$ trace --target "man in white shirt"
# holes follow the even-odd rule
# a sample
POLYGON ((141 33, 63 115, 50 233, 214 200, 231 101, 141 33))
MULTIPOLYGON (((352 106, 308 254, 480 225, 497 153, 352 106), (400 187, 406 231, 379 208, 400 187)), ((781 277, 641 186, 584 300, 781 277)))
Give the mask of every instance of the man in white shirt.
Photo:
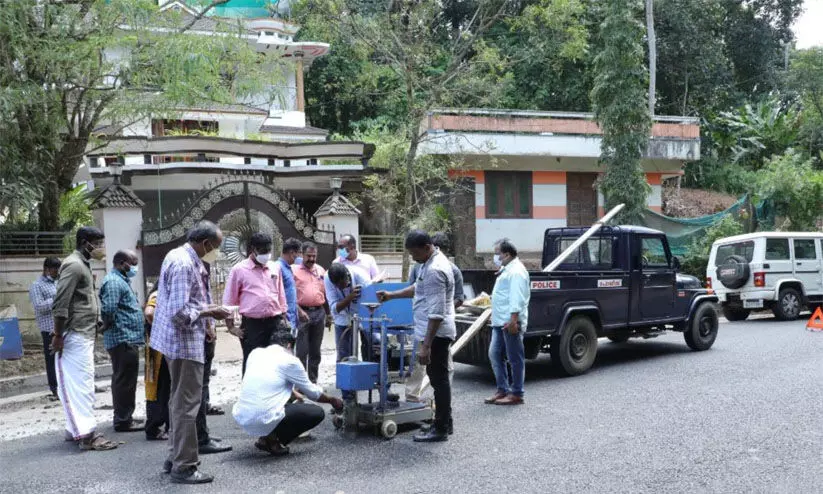
POLYGON ((249 355, 238 401, 233 407, 233 416, 239 425, 249 434, 258 438, 255 447, 276 456, 289 454, 288 444, 297 437, 317 426, 325 416, 323 409, 317 405, 298 402, 287 404, 294 395, 295 389, 313 401, 331 404, 336 411, 343 411, 343 400, 326 395, 320 387, 311 382, 302 364, 293 353, 295 339, 289 330, 276 330, 268 347, 254 349, 249 355))
POLYGON ((364 253, 360 253, 357 249, 357 242, 353 235, 349 234, 344 234, 339 239, 337 245, 337 256, 336 261, 345 265, 362 276, 370 283, 378 283, 383 281, 386 277, 386 273, 381 273, 373 256, 364 253))

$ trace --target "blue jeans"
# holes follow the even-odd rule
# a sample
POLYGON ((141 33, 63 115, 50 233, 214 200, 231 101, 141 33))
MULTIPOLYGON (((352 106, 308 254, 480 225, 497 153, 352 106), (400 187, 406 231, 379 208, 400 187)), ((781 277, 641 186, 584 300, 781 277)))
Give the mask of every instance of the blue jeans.
POLYGON ((502 326, 492 327, 491 343, 489 349, 489 357, 495 377, 498 392, 523 397, 524 393, 525 368, 524 331, 520 331, 514 335, 510 334, 502 326), (511 369, 511 379, 507 371, 506 359, 511 369))

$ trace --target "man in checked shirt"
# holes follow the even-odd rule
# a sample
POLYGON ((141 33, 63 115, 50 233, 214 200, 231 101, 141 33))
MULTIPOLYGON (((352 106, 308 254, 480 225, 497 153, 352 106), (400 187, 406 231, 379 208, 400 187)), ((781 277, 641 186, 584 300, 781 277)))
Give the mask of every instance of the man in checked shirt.
POLYGON ((213 324, 209 324, 210 319, 225 319, 231 315, 229 310, 211 303, 208 273, 203 262, 211 264, 216 260, 223 237, 221 230, 212 222, 200 221, 188 233, 188 242, 168 253, 163 262, 158 283, 158 296, 151 336, 150 345, 166 357, 171 379, 171 396, 169 404, 171 426, 170 435, 170 454, 163 467, 165 473, 170 473, 172 482, 186 484, 199 484, 213 481, 213 477, 198 470, 199 457, 196 419, 202 397, 206 339, 213 340, 216 336, 213 324))

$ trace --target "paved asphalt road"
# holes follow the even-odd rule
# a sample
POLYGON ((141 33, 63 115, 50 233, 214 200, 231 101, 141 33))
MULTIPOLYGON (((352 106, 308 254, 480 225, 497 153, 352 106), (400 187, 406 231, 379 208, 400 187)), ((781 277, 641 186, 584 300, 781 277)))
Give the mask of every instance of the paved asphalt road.
POLYGON ((635 340, 623 345, 602 341, 596 366, 585 376, 558 379, 548 369, 547 356, 527 366, 527 405, 510 409, 480 404, 493 389, 489 371, 458 365, 455 380, 455 434, 448 443, 431 445, 413 444, 410 433, 402 433, 389 442, 366 435, 351 439, 338 434, 327 420, 315 431, 313 439, 292 445, 292 456, 272 459, 255 450, 251 441, 227 416, 210 418, 213 432, 234 445, 234 452, 203 458, 202 470, 218 476, 212 485, 204 487, 175 486, 159 471, 166 451, 163 444, 143 442, 141 433, 115 436, 130 441, 115 451, 81 453, 54 434, 0 443, 0 492, 195 492, 268 492, 345 493, 490 492, 820 492, 823 484, 823 334, 806 332, 803 322, 781 323, 768 319, 739 323, 722 323, 720 336, 710 352, 691 353, 678 333, 647 341, 635 340))

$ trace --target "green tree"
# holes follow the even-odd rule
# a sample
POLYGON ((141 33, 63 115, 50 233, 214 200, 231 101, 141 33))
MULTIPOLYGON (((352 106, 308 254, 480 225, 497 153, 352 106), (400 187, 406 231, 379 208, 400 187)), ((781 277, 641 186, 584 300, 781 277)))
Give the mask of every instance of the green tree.
POLYGON ((600 43, 603 47, 595 58, 594 65, 595 80, 591 96, 597 120, 603 133, 601 148, 601 163, 605 168, 605 173, 600 185, 606 201, 607 210, 623 202, 626 206, 619 215, 618 222, 635 222, 646 207, 646 198, 650 192, 641 163, 641 156, 647 149, 651 124, 647 99, 648 74, 644 62, 644 27, 638 20, 638 12, 642 11, 642 5, 637 0, 607 0, 606 5, 606 16, 600 30, 600 43))
POLYGON ((769 200, 774 207, 776 216, 784 220, 774 226, 779 230, 803 231, 816 230, 816 223, 823 210, 823 172, 814 170, 810 159, 801 153, 790 149, 784 154, 771 159, 757 178, 755 186, 756 198, 769 200))
POLYGON ((807 153, 814 159, 818 169, 823 163, 823 48, 817 47, 796 51, 792 56, 788 80, 789 86, 798 96, 803 108, 801 120, 800 136, 807 153))
POLYGON ((18 183, 37 184, 39 228, 53 231, 59 227, 59 199, 69 189, 85 154, 96 145, 97 135, 104 126, 111 135, 136 122, 172 114, 180 107, 207 107, 211 104, 244 102, 262 105, 277 97, 276 87, 279 80, 279 58, 258 54, 240 24, 233 21, 216 22, 215 35, 197 35, 190 31, 199 18, 228 0, 187 2, 201 9, 201 15, 187 20, 170 11, 161 13, 155 0, 82 0, 71 2, 31 0, 4 0, 0 5, 0 118, 5 132, 0 132, 0 147, 22 172, 18 183))

